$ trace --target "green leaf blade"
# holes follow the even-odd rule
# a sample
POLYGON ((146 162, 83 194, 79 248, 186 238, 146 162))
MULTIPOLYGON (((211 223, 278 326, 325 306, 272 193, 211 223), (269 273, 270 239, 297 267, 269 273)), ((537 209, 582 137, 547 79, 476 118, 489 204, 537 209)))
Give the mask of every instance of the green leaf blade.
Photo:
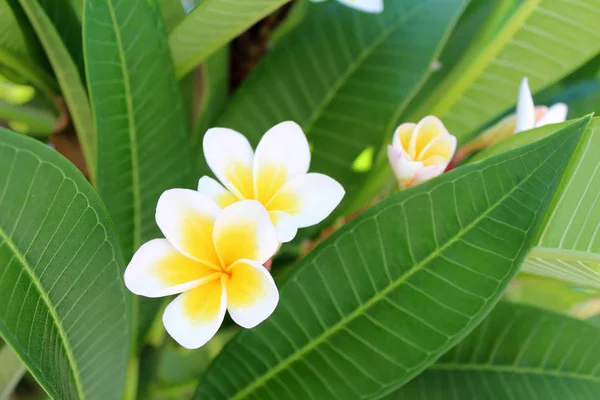
POLYGON ((5 344, 0 350, 0 400, 8 399, 14 389, 26 371, 26 369, 22 362, 17 355, 11 348, 10 346, 5 344))
POLYGON ((110 219, 97 195, 76 168, 55 152, 44 145, 26 137, 3 130, 0 134, 0 169, 8 173, 0 175, 0 205, 4 211, 0 218, 0 333, 18 354, 38 381, 52 397, 66 400, 119 398, 123 390, 130 336, 129 323, 131 297, 125 290, 122 278, 124 265, 110 219))
POLYGON ((405 386, 387 397, 391 400, 418 399, 426 400, 444 398, 450 393, 456 398, 474 398, 523 400, 556 398, 565 399, 596 399, 600 388, 600 373, 597 368, 600 355, 600 342, 597 328, 585 322, 529 306, 501 302, 486 320, 462 342, 423 373, 405 386))
POLYGON ((181 97, 169 56, 165 32, 161 22, 160 11, 144 0, 129 2, 111 0, 97 4, 87 3, 84 16, 84 34, 89 84, 98 136, 98 190, 114 220, 124 253, 128 258, 145 241, 158 233, 154 218, 156 202, 161 193, 168 188, 191 186, 191 158, 188 147, 187 126, 181 97))
POLYGON ((184 20, 173 29, 169 37, 169 42, 176 71, 178 77, 183 77, 196 66, 218 49, 226 44, 255 23, 289 1, 290 0, 234 0, 230 1, 210 0, 203 0, 184 20))
POLYGON ((196 399, 284 398, 293 392, 307 398, 378 398, 403 384, 429 365, 477 325, 498 299, 504 288, 516 273, 534 238, 547 206, 575 146, 590 119, 582 119, 556 135, 537 144, 478 164, 463 167, 438 179, 391 197, 357 217, 310 254, 282 287, 280 303, 273 316, 253 330, 240 333, 221 354, 200 384, 196 399))

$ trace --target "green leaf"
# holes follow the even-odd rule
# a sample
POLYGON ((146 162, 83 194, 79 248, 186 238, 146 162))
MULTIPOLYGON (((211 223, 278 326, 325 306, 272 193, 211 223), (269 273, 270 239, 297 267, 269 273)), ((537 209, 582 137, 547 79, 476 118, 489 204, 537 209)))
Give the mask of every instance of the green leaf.
POLYGON ((430 101, 425 102, 411 115, 410 120, 416 120, 425 115, 432 114, 441 117, 449 130, 462 141, 471 138, 478 128, 516 103, 519 83, 524 76, 528 76, 532 91, 536 92, 565 76, 600 52, 600 41, 596 30, 597 16, 600 11, 600 0, 591 0, 583 2, 569 2, 561 0, 526 0, 498 33, 473 57, 467 57, 455 67, 438 89, 428 94, 430 101))
MULTIPOLYGON (((129 259, 141 244, 160 235, 154 217, 158 197, 167 189, 177 187, 189 187, 193 184, 191 175, 192 167, 184 108, 170 57, 166 34, 157 4, 144 0, 110 0, 99 2, 87 2, 84 11, 84 39, 88 80, 97 134, 98 165, 97 188, 113 219, 125 258, 129 259)), ((152 317, 160 305, 160 301, 144 300, 142 312, 146 328, 151 324, 152 317), (145 306, 149 305, 150 317, 145 306)), ((145 334, 143 326, 139 334, 145 334)))
POLYGON ((23 375, 25 373, 26 369, 24 365, 15 352, 8 345, 4 345, 0 350, 0 400, 5 400, 9 397, 23 375))
POLYGON ((180 23, 180 21, 186 16, 181 0, 159 0, 159 3, 165 26, 165 29, 169 32, 176 26, 180 23))
POLYGON ((430 67, 467 2, 463 0, 409 0, 388 2, 382 15, 362 13, 333 1, 321 4, 312 4, 307 15, 297 28, 279 41, 277 45, 262 61, 237 91, 218 124, 243 132, 254 145, 270 127, 284 120, 293 120, 302 126, 313 148, 311 169, 331 176, 340 182, 346 190, 345 202, 351 201, 353 194, 360 189, 369 171, 356 171, 351 167, 358 156, 369 147, 379 150, 391 138, 401 113, 430 73, 430 67))
POLYGON ((128 320, 130 316, 130 296, 125 290, 122 278, 124 265, 112 224, 104 207, 93 189, 77 169, 63 157, 43 144, 22 135, 0 129, 0 184, 0 263, 0 334, 13 348, 42 386, 53 398, 62 400, 89 399, 119 399, 123 389, 130 335, 128 320))
POLYGON ((37 0, 19 0, 21 5, 41 42, 49 59, 56 76, 71 117, 75 126, 78 138, 81 145, 91 179, 94 183, 96 175, 96 158, 95 137, 90 106, 85 86, 81 78, 77 67, 70 55, 53 23, 37 0))
POLYGON ((290 0, 232 0, 228 1, 216 0, 203 0, 179 25, 174 28, 169 37, 169 42, 174 61, 176 72, 179 78, 184 76, 209 56, 258 21, 290 0))
MULTIPOLYGON (((600 289, 600 203, 600 197, 596 188, 600 187, 600 156, 597 150, 600 146, 600 118, 594 118, 585 132, 564 176, 546 216, 546 220, 538 238, 523 266, 524 272, 561 280, 578 285, 600 289)), ((526 144, 547 136, 570 123, 550 125, 520 133, 487 149, 474 157, 472 161, 478 161, 526 144)))
POLYGON ((56 85, 52 77, 41 68, 37 66, 27 47, 27 41, 21 30, 17 18, 7 0, 0 0, 0 67, 2 67, 1 73, 9 72, 10 76, 16 74, 45 92, 47 94, 55 93, 56 85))
POLYGON ((391 400, 416 399, 426 400, 451 398, 458 399, 521 400, 544 399, 597 399, 600 391, 600 368, 598 368, 600 356, 600 338, 598 329, 588 323, 532 307, 501 302, 487 319, 460 344, 441 358, 438 362, 401 389, 385 397, 391 400))
POLYGON ((191 137, 191 145, 194 153, 199 174, 206 173, 208 167, 202 149, 202 139, 205 133, 209 128, 213 127, 217 119, 223 111, 227 103, 229 92, 229 48, 226 46, 219 50, 208 58, 201 66, 201 84, 202 92, 200 100, 199 118, 197 122, 191 137))
POLYGON ((600 129, 600 119, 594 118, 585 132, 549 209, 544 227, 523 268, 527 272, 560 279, 581 285, 600 289, 600 207, 600 196, 597 188, 600 187, 600 129))
POLYGON ((280 291, 280 304, 272 316, 255 329, 242 332, 223 351, 203 378, 195 397, 204 399, 287 398, 293 393, 302 398, 377 398, 407 382, 459 341, 487 314, 517 271, 533 240, 542 217, 574 148, 589 119, 582 119, 548 139, 510 153, 458 169, 429 182, 390 197, 358 216, 325 241, 297 266, 280 291))

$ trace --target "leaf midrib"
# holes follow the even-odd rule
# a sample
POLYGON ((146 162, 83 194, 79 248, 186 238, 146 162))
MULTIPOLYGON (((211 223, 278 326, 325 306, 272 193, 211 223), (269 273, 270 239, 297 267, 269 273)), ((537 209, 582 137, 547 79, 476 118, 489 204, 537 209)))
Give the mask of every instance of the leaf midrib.
MULTIPOLYGON (((548 160, 554 156, 562 146, 561 144, 558 149, 556 149, 542 162, 523 179, 508 192, 501 197, 483 213, 463 228, 463 227, 443 245, 436 249, 395 281, 391 283, 381 291, 377 293, 368 301, 360 305, 356 309, 330 328, 283 360, 275 367, 271 369, 265 374, 255 380, 231 398, 233 400, 243 398, 279 373, 281 371, 317 346, 336 332, 340 330, 350 322, 361 315, 372 306, 384 298, 390 292, 407 281, 410 277, 424 268, 427 264, 438 256, 447 248, 456 242, 490 213, 507 199, 517 190, 527 182, 548 160)), ((513 159, 521 159, 536 150, 530 150, 528 153, 513 157, 504 161, 509 162, 513 159)), ((344 234, 352 234, 351 230, 344 234)), ((585 129, 584 125, 579 129, 585 129)), ((405 201, 409 201, 408 197, 405 201)))
POLYGON ((107 7, 109 10, 118 48, 124 87, 128 114, 129 135, 131 152, 132 180, 133 202, 133 248, 128 250, 135 251, 137 247, 141 244, 141 208, 140 181, 138 164, 137 141, 137 135, 134 110, 131 93, 131 84, 129 75, 127 69, 127 62, 120 30, 114 8, 113 0, 107 0, 107 7))
POLYGON ((0 224, 0 236, 12 251, 21 263, 33 282, 46 306, 58 331, 61 340, 59 342, 64 350, 69 362, 69 368, 73 376, 79 399, 84 400, 86 397, 83 390, 81 379, 78 372, 77 365, 73 352, 70 346, 68 346, 68 340, 66 332, 53 306, 47 293, 43 290, 43 286, 34 273, 32 268, 27 261, 24 254, 20 252, 16 245, 8 235, 2 226, 0 224))
POLYGON ((494 372, 499 373, 506 372, 520 374, 528 374, 538 376, 550 376, 560 378, 568 378, 588 381, 600 384, 600 378, 596 376, 558 370, 544 369, 540 367, 526 367, 515 365, 476 364, 474 363, 435 363, 427 369, 436 370, 462 371, 466 372, 470 371, 477 372, 494 372))

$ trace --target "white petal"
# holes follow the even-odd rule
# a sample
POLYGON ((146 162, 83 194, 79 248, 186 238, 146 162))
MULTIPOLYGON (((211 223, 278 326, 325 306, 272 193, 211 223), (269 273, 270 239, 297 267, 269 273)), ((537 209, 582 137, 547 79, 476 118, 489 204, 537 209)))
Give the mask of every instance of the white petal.
POLYGON ((124 278, 126 287, 134 294, 149 297, 161 297, 179 293, 197 286, 217 271, 179 253, 166 239, 154 239, 144 244, 137 250, 125 271, 124 278))
POLYGON ((279 299, 279 294, 273 279, 265 267, 255 262, 248 260, 240 260, 229 269, 231 275, 227 283, 227 308, 233 320, 239 325, 245 328, 253 328, 272 314, 276 307, 279 299))
POLYGON ((200 347, 210 340, 217 332, 223 321, 226 309, 227 294, 224 283, 220 278, 201 285, 180 295, 168 305, 163 315, 163 323, 167 332, 182 346, 189 349, 195 349, 200 347))
POLYGON ((378 13, 382 12, 384 7, 383 0, 337 0, 341 3, 353 8, 361 10, 365 12, 374 13, 378 13))
POLYGON ((252 177, 253 151, 250 144, 245 136, 233 130, 225 128, 212 128, 207 131, 203 140, 203 148, 205 157, 208 165, 215 175, 224 185, 229 190, 241 199, 246 198, 253 198, 253 181, 252 177))
POLYGON ((227 267, 241 259, 249 259, 263 264, 274 255, 279 246, 276 229, 271 221, 268 213, 262 204, 254 200, 242 200, 226 208, 218 217, 215 224, 213 238, 222 266, 227 267))
POLYGON ((419 169, 423 168, 423 162, 409 161, 404 154, 392 146, 388 146, 388 158, 392 169, 395 176, 397 180, 401 183, 405 181, 413 179, 416 173, 419 169))
POLYGON ((446 165, 442 164, 436 164, 425 167, 421 169, 416 173, 414 178, 410 185, 415 185, 424 182, 440 175, 445 171, 446 165))
POLYGON ((280 242, 285 243, 290 241, 296 236, 297 232, 297 228, 296 223, 293 217, 286 213, 282 211, 269 211, 269 215, 273 223, 277 229, 277 234, 280 242))
POLYGON ((203 176, 198 183, 198 192, 213 200, 219 207, 224 208, 238 200, 235 195, 234 195, 224 187, 220 183, 208 176, 203 176))
POLYGON ((293 121, 286 121, 272 127, 262 138, 256 149, 254 160, 254 184, 255 198, 264 204, 290 179, 307 173, 310 162, 310 151, 307 139, 300 126, 293 121))
POLYGON ((568 106, 563 103, 556 103, 549 108, 546 113, 536 124, 537 127, 543 126, 549 124, 564 122, 566 119, 568 111, 568 106))
POLYGON ((515 133, 516 133, 534 128, 535 120, 535 109, 533 100, 528 83, 528 79, 523 77, 519 91, 519 95, 516 112, 516 126, 515 133))
POLYGON ((287 183, 273 198, 267 205, 268 211, 282 211, 292 216, 298 228, 308 227, 316 224, 328 217, 341 201, 345 193, 343 187, 335 180, 325 175, 316 173, 310 173, 294 179, 287 183))
POLYGON ((215 202, 194 190, 184 189, 171 189, 164 192, 158 200, 156 215, 156 223, 170 243, 182 253, 208 265, 218 266, 219 262, 214 247, 212 239, 214 222, 221 210, 215 202))

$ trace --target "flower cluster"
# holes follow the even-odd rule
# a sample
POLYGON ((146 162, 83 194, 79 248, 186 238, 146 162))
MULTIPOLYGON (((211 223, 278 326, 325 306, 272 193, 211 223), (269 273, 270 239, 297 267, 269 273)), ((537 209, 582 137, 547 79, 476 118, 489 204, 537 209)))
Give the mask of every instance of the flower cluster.
POLYGON ((170 189, 163 193, 157 204, 156 221, 166 239, 153 239, 140 247, 125 270, 125 284, 133 293, 148 297, 161 297, 180 293, 166 308, 163 317, 164 327, 176 341, 186 348, 198 348, 212 338, 219 328, 227 310, 232 319, 242 327, 252 328, 268 317, 276 307, 279 297, 275 283, 264 265, 275 254, 281 243, 293 239, 298 229, 319 223, 329 215, 342 199, 344 191, 340 184, 328 176, 308 172, 310 161, 309 145, 301 128, 293 122, 283 122, 270 129, 264 136, 254 152, 247 139, 238 132, 223 128, 211 128, 205 135, 203 145, 208 165, 221 183, 207 176, 200 179, 197 191, 186 189, 170 189))

